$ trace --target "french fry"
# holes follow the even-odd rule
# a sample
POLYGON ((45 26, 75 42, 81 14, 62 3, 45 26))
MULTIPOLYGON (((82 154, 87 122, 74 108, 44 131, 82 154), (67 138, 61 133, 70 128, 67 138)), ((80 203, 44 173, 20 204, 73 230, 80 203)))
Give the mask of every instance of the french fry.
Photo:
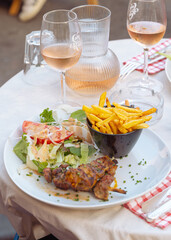
POLYGON ((149 115, 156 112, 157 109, 153 107, 154 108, 152 108, 148 110, 143 112, 142 114, 143 116, 148 115, 149 115))
POLYGON ((119 108, 125 110, 127 112, 137 113, 142 112, 142 110, 128 107, 123 106, 115 102, 113 102, 113 105, 117 108, 119 108))
POLYGON ((108 123, 103 124, 105 125, 106 129, 108 134, 113 134, 113 133, 108 123))
POLYGON ((92 108, 85 105, 83 105, 82 110, 86 112, 87 113, 93 113, 93 109, 92 108))
POLYGON ((112 114, 110 117, 104 120, 97 123, 96 125, 99 127, 105 125, 107 123, 108 123, 114 119, 115 114, 112 114))
POLYGON ((115 117, 114 122, 117 126, 120 122, 119 119, 116 119, 115 117))
POLYGON ((118 127, 119 131, 123 134, 127 133, 128 131, 128 130, 124 128, 120 123, 117 127, 118 127))
POLYGON ((114 122, 115 121, 111 121, 110 123, 109 121, 109 124, 112 130, 113 134, 117 134, 118 130, 117 132, 117 128, 114 122))
POLYGON ((125 122, 125 123, 135 119, 139 119, 140 117, 136 115, 134 116, 129 116, 125 122))
POLYGON ((111 107, 111 105, 109 100, 106 96, 106 103, 107 107, 111 107))
POLYGON ((103 113, 99 113, 97 116, 102 119, 104 120, 105 119, 111 116, 111 114, 103 113))
POLYGON ((119 110, 121 109, 116 109, 118 108, 114 109, 114 111, 119 118, 119 119, 126 120, 127 120, 127 116, 122 113, 123 112, 119 110))
POLYGON ((134 108, 130 107, 130 104, 128 100, 125 100, 125 106, 119 104, 115 102, 111 103, 115 106, 113 107, 111 104, 109 100, 106 96, 106 92, 105 92, 101 94, 99 101, 99 105, 93 105, 90 107, 85 105, 84 104, 82 109, 85 111, 87 117, 92 125, 92 128, 99 132, 111 134, 124 134, 128 132, 131 132, 137 129, 147 128, 150 126, 145 122, 150 120, 152 118, 152 113, 156 112, 156 108, 152 108, 145 111, 143 111, 138 107, 134 108), (107 106, 105 107, 104 108, 105 103, 105 101, 107 106))
POLYGON ((92 105, 92 108, 98 113, 96 114, 102 113, 106 113, 111 115, 111 111, 106 108, 101 107, 96 105, 92 105))
POLYGON ((89 114, 89 117, 92 121, 97 122, 102 122, 102 120, 95 115, 93 114, 89 114))
POLYGON ((92 125, 92 128, 97 131, 101 131, 99 129, 96 125, 92 125))
POLYGON ((125 100, 125 104, 126 106, 130 106, 129 101, 127 100, 125 100))
POLYGON ((136 125, 137 125, 146 121, 148 121, 153 117, 151 116, 146 116, 142 117, 138 119, 132 120, 128 122, 123 124, 123 127, 127 129, 128 129, 135 126, 136 125))
POLYGON ((100 126, 100 132, 105 133, 107 132, 106 127, 102 126, 100 126))
POLYGON ((91 118, 89 113, 86 113, 86 115, 92 125, 95 125, 95 121, 91 118))
POLYGON ((148 128, 150 126, 146 123, 143 123, 136 125, 131 129, 134 130, 139 129, 148 128))
POLYGON ((103 92, 100 97, 99 104, 100 107, 104 107, 106 98, 106 94, 108 93, 104 92, 103 92))

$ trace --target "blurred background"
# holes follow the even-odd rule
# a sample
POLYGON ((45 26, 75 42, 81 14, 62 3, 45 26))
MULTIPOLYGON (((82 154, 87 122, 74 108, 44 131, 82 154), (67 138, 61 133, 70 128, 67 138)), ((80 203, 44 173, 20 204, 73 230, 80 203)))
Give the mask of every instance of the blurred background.
MULTIPOLYGON (((17 73, 23 68, 23 62, 25 39, 25 35, 29 33, 34 30, 39 30, 41 26, 41 22, 43 14, 51 10, 58 9, 71 9, 76 6, 88 4, 88 0, 24 0, 27 1, 43 1, 44 5, 43 6, 38 13, 34 18, 28 21, 24 22, 20 20, 18 16, 11 16, 9 13, 12 2, 12 0, 0 0, 0 27, 1 31, 0 40, 0 86, 17 73)), ((128 0, 98 0, 99 4, 111 9, 111 17, 110 40, 129 38, 126 27, 126 16, 127 12, 128 0)), ((167 7, 167 11, 168 23, 167 29, 165 37, 171 38, 171 0, 166 0, 167 7)), ((22 10, 22 4, 20 7, 19 14, 22 10)), ((21 0, 14 0, 19 1, 21 0)))
MULTIPOLYGON (((88 4, 87 0, 25 0, 27 2, 27 6, 24 6, 22 0, 0 0, 0 27, 1 31, 0 38, 0 87, 9 79, 23 69, 23 64, 25 41, 25 36, 32 31, 36 30, 40 30, 42 18, 43 14, 51 10, 58 9, 71 9, 76 6, 88 4), (31 5, 29 5, 29 1, 33 4, 37 1, 42 3, 37 12, 33 18, 30 16, 24 16, 23 11, 28 11, 31 5), (11 5, 15 3, 21 3, 17 5, 11 5)), ((98 3, 110 9, 112 14, 111 17, 110 40, 115 40, 120 39, 129 38, 126 27, 126 19, 128 3, 128 0, 99 0, 98 3)), ((8 220, 4 215, 0 215, 0 240, 10 240, 14 238, 15 231, 10 224, 8 220)), ((167 38, 171 38, 171 0, 166 0, 168 22, 167 29, 165 36, 167 38)))

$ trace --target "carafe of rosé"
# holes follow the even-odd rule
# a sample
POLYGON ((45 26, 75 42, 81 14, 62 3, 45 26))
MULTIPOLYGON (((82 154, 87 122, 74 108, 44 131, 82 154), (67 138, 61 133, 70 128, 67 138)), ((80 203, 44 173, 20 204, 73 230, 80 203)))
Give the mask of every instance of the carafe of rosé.
POLYGON ((110 29, 110 20, 111 14, 110 10, 102 6, 96 5, 83 5, 72 9, 77 15, 81 30, 82 42, 83 45, 82 54, 77 64, 70 69, 66 71, 66 83, 69 88, 82 95, 98 95, 105 91, 107 91, 112 88, 115 84, 119 77, 120 71, 120 67, 118 59, 114 52, 108 48, 109 35, 110 29))

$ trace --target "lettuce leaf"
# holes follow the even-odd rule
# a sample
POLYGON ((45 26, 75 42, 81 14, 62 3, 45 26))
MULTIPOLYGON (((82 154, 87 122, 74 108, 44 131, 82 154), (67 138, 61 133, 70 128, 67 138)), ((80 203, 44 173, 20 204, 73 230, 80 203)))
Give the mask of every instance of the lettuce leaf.
POLYGON ((88 148, 89 152, 88 150, 88 156, 92 156, 97 150, 93 145, 89 145, 88 148))
POLYGON ((34 164, 38 167, 38 172, 41 173, 43 172, 43 169, 47 167, 48 163, 46 162, 40 162, 36 160, 32 160, 34 164))
POLYGON ((81 157, 81 148, 79 147, 69 147, 70 153, 79 157, 81 157))
POLYGON ((81 122, 84 123, 86 122, 86 115, 84 111, 82 110, 78 110, 76 111, 72 113, 71 113, 70 117, 74 119, 76 119, 81 122))
POLYGON ((86 163, 88 158, 89 149, 87 144, 83 143, 81 143, 81 161, 82 163, 86 163))
POLYGON ((22 138, 14 147, 13 150, 16 155, 24 162, 22 163, 26 163, 26 158, 28 153, 28 149, 27 148, 29 144, 27 141, 26 137, 23 133, 22 138))

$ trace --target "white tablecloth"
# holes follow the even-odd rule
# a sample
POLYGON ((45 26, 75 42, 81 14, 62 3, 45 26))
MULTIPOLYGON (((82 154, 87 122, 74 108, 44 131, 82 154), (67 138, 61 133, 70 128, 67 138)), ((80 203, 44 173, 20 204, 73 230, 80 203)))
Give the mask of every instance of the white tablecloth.
MULTIPOLYGON (((99 210, 74 210, 55 207, 39 201, 29 196, 22 191, 12 182, 7 173, 3 161, 3 152, 5 143, 10 133, 14 129, 26 119, 41 112, 45 108, 54 106, 59 92, 59 83, 43 88, 36 87, 26 84, 23 80, 21 71, 11 79, 4 85, 0 88, 0 108, 1 118, 0 131, 1 135, 0 148, 0 213, 7 215, 7 216, 19 235, 21 240, 39 238, 49 233, 51 233, 61 240, 75 240, 77 239, 82 240, 95 239, 93 240, 110 239, 122 240, 129 239, 147 240, 154 239, 171 239, 171 225, 164 230, 151 226, 141 219, 136 216, 126 209, 120 206, 113 207, 99 210)), ((164 112, 163 118, 152 128, 166 143, 170 150, 171 147, 171 88, 164 71, 154 76, 164 83, 164 88, 163 93, 165 101, 164 112)), ((110 41, 109 46, 115 53, 121 63, 133 56, 142 52, 142 48, 129 39, 129 40, 110 41)), ((82 97, 68 91, 71 100, 78 99, 81 104, 92 104, 92 98, 88 97, 82 97)), ((93 102, 97 103, 97 99, 94 97, 93 102)))

